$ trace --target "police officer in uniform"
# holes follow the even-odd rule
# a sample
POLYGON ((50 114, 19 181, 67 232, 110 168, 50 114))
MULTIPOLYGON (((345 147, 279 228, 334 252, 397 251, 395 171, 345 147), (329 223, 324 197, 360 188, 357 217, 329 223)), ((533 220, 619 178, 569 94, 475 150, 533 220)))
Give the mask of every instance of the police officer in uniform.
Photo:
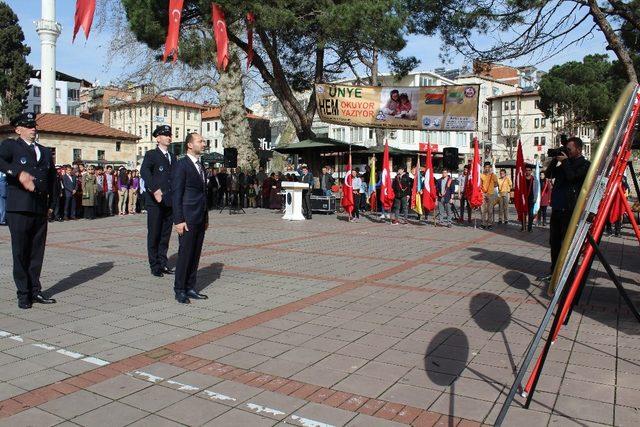
POLYGON ((176 161, 176 157, 168 151, 172 140, 172 128, 167 125, 160 125, 153 131, 153 135, 156 139, 158 145, 156 149, 147 151, 141 166, 141 175, 145 185, 148 237, 147 235, 148 256, 151 272, 155 277, 162 277, 166 274, 173 274, 174 270, 168 267, 168 261, 167 254, 173 221, 172 204, 172 185, 171 181, 172 167, 176 161))
POLYGON ((57 302, 42 295, 40 278, 45 248, 49 213, 52 206, 56 172, 50 150, 35 142, 36 138, 36 117, 34 113, 25 113, 11 121, 19 138, 15 140, 7 139, 0 144, 0 170, 7 175, 7 220, 11 236, 13 259, 13 275, 17 288, 18 307, 22 309, 30 309, 33 303, 49 304, 57 302))

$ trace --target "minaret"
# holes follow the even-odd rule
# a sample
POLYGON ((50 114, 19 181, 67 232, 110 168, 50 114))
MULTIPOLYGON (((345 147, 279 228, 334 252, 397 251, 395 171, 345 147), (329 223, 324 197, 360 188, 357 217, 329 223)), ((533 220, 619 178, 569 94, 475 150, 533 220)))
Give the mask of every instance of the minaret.
POLYGON ((55 113, 56 101, 56 89, 55 85, 56 77, 56 43, 62 29, 61 25, 56 22, 55 7, 55 0, 42 0, 42 18, 34 23, 41 42, 41 110, 42 113, 55 113))

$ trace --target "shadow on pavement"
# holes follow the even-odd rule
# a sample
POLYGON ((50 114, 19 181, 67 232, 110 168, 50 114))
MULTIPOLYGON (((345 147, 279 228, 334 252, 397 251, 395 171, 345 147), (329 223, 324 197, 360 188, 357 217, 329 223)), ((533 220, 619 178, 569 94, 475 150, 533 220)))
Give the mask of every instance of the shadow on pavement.
POLYGON ((60 281, 43 292, 43 295, 50 298, 60 293, 70 290, 77 286, 90 281, 105 274, 114 267, 114 262, 110 261, 111 262, 102 262, 94 266, 83 269, 75 272, 60 281))
POLYGON ((198 269, 198 281, 196 289, 199 292, 203 290, 212 284, 220 277, 224 267, 224 264, 220 263, 213 263, 208 266, 198 269))

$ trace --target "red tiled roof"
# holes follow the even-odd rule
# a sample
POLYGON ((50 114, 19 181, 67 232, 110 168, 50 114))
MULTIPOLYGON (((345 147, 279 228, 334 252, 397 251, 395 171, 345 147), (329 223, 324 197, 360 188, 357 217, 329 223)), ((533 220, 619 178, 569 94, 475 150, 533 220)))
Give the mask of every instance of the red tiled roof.
MULTIPOLYGON (((77 116, 56 114, 47 113, 37 115, 36 121, 38 131, 42 133, 53 133, 104 138, 137 141, 140 137, 120 130, 109 127, 100 123, 85 119, 77 116)), ((14 129, 9 125, 0 126, 0 132, 7 131, 11 131, 14 129)))
POLYGON ((166 104, 170 105, 193 108, 203 110, 207 108, 200 104, 190 102, 186 101, 182 101, 168 96, 162 95, 150 95, 143 98, 137 101, 126 102, 112 105, 111 108, 117 108, 118 106, 129 105, 149 104, 154 103, 166 104))

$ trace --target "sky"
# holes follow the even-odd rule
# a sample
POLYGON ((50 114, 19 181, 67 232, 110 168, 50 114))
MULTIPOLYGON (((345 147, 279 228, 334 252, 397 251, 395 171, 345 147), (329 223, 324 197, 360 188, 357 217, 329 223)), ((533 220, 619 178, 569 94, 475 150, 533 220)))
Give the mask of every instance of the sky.
MULTIPOLYGON (((57 20, 64 27, 57 43, 57 70, 93 82, 97 81, 101 84, 118 81, 127 70, 127 64, 116 59, 112 64, 107 57, 107 51, 112 35, 108 29, 93 28, 88 41, 84 40, 84 34, 79 33, 74 45, 72 41, 73 18, 75 11, 75 0, 57 0, 56 5, 57 20)), ((456 55, 452 63, 443 64, 439 57, 441 43, 437 37, 410 36, 405 49, 401 53, 407 56, 412 55, 422 61, 417 69, 423 71, 432 70, 439 67, 454 68, 463 65, 464 59, 456 55)), ((33 22, 40 17, 41 0, 4 0, 16 13, 25 36, 25 41, 32 48, 28 60, 35 68, 40 68, 40 44, 33 22)), ((595 53, 607 53, 604 48, 606 44, 604 39, 599 33, 595 38, 586 40, 581 44, 572 46, 562 53, 541 63, 535 63, 535 59, 525 58, 507 63, 516 66, 532 64, 545 71, 557 64, 573 60, 581 60, 585 55, 595 53)))

